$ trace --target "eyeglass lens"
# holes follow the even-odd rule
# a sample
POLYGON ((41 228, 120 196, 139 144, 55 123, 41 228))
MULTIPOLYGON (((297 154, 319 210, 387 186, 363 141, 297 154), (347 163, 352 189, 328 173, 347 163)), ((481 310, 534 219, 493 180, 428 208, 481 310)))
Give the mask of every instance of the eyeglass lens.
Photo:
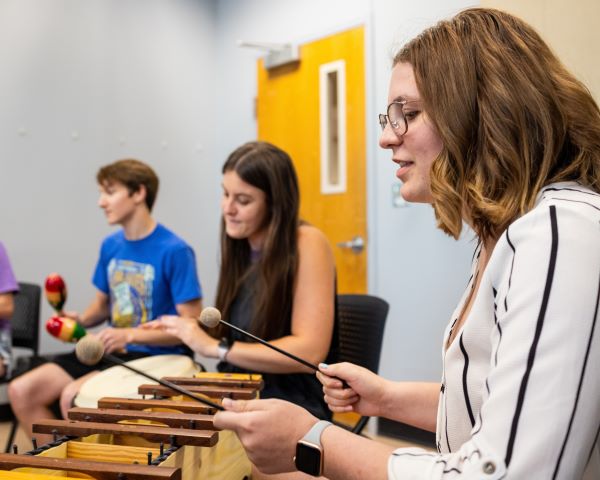
POLYGON ((406 124, 403 109, 404 103, 397 102, 393 102, 388 106, 387 115, 392 127, 396 130, 398 134, 404 134, 406 130, 406 124))
POLYGON ((386 127, 388 120, 392 127, 398 134, 402 135, 406 132, 407 126, 403 110, 404 102, 394 102, 389 104, 387 110, 387 115, 379 114, 379 122, 383 131, 386 127))

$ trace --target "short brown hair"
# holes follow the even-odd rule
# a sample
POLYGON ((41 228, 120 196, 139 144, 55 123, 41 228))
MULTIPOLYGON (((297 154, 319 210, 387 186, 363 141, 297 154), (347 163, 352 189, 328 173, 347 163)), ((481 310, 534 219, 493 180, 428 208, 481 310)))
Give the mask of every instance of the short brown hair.
POLYGON ((523 21, 507 13, 492 9, 472 8, 428 29, 404 46, 394 59, 394 63, 407 62, 413 66, 416 83, 423 100, 424 108, 445 145, 431 168, 431 187, 438 226, 448 234, 458 238, 465 214, 480 238, 497 237, 517 218, 533 208, 537 194, 547 184, 560 181, 575 181, 600 192, 600 110, 585 86, 566 69, 534 29, 523 21))
POLYGON ((146 193, 145 202, 149 211, 151 211, 158 193, 159 181, 158 177, 152 168, 143 162, 135 159, 123 159, 114 162, 103 167, 99 170, 96 177, 98 184, 102 185, 107 182, 118 182, 126 186, 130 194, 137 192, 141 186, 145 187, 146 193))

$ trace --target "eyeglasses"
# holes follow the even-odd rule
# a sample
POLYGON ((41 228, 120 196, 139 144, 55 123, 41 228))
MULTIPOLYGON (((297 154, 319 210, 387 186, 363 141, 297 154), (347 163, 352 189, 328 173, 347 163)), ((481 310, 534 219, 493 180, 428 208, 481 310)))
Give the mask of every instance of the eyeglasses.
POLYGON ((404 111, 404 107, 407 103, 411 103, 411 101, 405 100, 395 101, 389 104, 387 108, 387 114, 379 114, 378 117, 380 125, 383 131, 389 122, 397 135, 404 135, 408 129, 408 122, 404 111))

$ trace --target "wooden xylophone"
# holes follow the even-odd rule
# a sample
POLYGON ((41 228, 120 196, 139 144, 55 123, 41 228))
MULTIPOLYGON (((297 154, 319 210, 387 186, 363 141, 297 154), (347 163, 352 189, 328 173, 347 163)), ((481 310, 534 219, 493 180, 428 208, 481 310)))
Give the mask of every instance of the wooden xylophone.
MULTIPOLYGON (((25 453, 0 454, 0 479, 21 479, 42 480, 62 478, 91 478, 101 480, 157 480, 161 479, 182 480, 219 480, 223 479, 240 480, 250 478, 251 466, 235 434, 228 431, 216 431, 213 424, 214 409, 160 385, 143 384, 137 388, 143 398, 102 397, 97 402, 97 408, 74 407, 68 413, 68 420, 44 420, 33 425, 34 433, 53 434, 54 441, 25 453)), ((257 398, 263 384, 260 375, 199 373, 192 377, 164 377, 164 379, 218 402, 223 398, 244 399, 257 398)))

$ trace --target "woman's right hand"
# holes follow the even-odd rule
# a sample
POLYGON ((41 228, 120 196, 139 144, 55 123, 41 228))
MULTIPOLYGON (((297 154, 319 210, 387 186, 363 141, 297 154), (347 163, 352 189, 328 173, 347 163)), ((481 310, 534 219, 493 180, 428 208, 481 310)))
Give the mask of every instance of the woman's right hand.
POLYGON ((323 385, 324 399, 332 412, 355 412, 365 416, 380 416, 382 412, 382 406, 387 386, 387 381, 369 370, 351 363, 344 362, 330 365, 320 364, 316 376, 323 385), (348 387, 344 388, 341 380, 345 381, 348 387))
POLYGON ((157 319, 143 324, 142 327, 146 329, 159 329, 170 335, 174 336, 180 339, 185 343, 189 345, 192 341, 199 333, 200 329, 196 320, 191 318, 186 318, 175 315, 163 315, 157 319))
POLYGON ((150 322, 143 324, 140 328, 149 329, 158 329, 168 334, 178 338, 193 350, 202 355, 208 357, 218 357, 218 349, 217 351, 218 340, 211 337, 203 330, 199 326, 197 319, 193 318, 177 316, 178 315, 164 315, 159 318, 150 322))

